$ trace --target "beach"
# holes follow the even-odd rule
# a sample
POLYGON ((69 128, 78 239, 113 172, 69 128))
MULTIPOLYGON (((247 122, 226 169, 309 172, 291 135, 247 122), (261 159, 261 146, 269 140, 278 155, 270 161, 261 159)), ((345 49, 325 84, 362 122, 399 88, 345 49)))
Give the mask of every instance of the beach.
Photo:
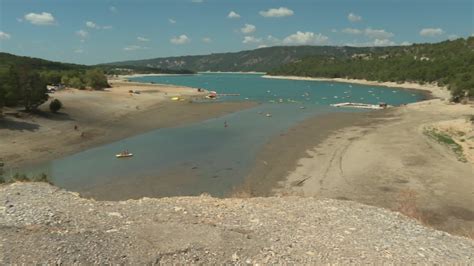
POLYGON ((276 137, 263 148, 259 155, 254 168, 239 192, 253 196, 288 195, 349 200, 394 210, 398 210, 410 194, 409 201, 418 218, 428 225, 452 233, 470 236, 474 233, 474 209, 473 205, 474 185, 474 162, 472 158, 474 146, 474 125, 468 120, 470 115, 474 115, 474 105, 451 104, 438 99, 434 99, 385 110, 354 114, 333 114, 322 117, 313 117, 292 128, 286 133, 276 137), (460 161, 458 157, 448 146, 438 142, 427 136, 426 131, 435 128, 449 133, 449 129, 457 134, 453 139, 460 138, 466 162, 460 161), (339 125, 335 121, 347 120, 339 125))
POLYGON ((126 82, 120 79, 109 80, 111 88, 95 91, 71 89, 64 89, 50 95, 51 99, 40 107, 40 113, 31 114, 5 109, 6 119, 0 120, 0 157, 4 163, 6 169, 15 168, 51 160, 75 153, 93 147, 111 142, 159 128, 172 127, 208 119, 251 107, 256 103, 246 102, 236 103, 202 102, 198 103, 191 101, 195 98, 203 98, 206 92, 199 92, 194 88, 166 85, 156 85, 130 82, 126 82), (54 99, 59 99, 63 104, 63 108, 56 114, 51 113, 48 109, 49 102, 54 99), (181 97, 183 101, 172 101, 171 97, 181 97), (139 90, 139 94, 128 92, 139 90))
POLYGON ((263 78, 280 79, 298 80, 313 81, 338 82, 366 85, 387 87, 396 88, 411 89, 429 92, 433 97, 443 99, 450 99, 451 96, 449 90, 445 87, 441 87, 434 84, 422 84, 411 82, 395 83, 397 82, 386 82, 370 81, 362 79, 333 78, 315 78, 311 77, 289 76, 280 76, 264 75, 263 78))

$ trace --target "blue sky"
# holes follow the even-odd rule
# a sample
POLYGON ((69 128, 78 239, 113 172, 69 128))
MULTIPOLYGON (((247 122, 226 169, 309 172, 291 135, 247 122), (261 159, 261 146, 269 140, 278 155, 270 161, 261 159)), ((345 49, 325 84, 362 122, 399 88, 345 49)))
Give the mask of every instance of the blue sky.
POLYGON ((0 51, 66 62, 92 64, 116 61, 182 55, 189 55, 239 51, 274 45, 348 45, 357 46, 400 45, 423 42, 436 42, 452 38, 471 36, 474 32, 474 0, 338 0, 294 0, 290 1, 268 0, 222 1, 214 0, 187 0, 165 1, 135 0, 0 0, 0 51))

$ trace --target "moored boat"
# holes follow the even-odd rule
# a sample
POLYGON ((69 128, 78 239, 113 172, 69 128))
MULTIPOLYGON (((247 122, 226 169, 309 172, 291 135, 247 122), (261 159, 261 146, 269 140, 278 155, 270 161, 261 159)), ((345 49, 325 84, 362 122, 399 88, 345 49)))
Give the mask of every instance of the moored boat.
POLYGON ((127 151, 124 151, 115 155, 117 159, 118 158, 123 158, 132 157, 133 155, 133 154, 127 151))

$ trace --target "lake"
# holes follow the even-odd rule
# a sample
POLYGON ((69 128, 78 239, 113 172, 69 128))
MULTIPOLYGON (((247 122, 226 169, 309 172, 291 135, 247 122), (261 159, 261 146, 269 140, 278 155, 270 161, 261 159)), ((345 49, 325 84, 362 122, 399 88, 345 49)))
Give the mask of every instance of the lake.
POLYGON ((101 199, 116 199, 186 195, 198 195, 205 192, 215 196, 224 196, 241 183, 254 165, 256 155, 267 141, 305 119, 313 116, 335 112, 353 112, 362 110, 335 108, 329 104, 348 101, 367 103, 385 102, 392 105, 406 104, 422 100, 426 96, 422 93, 406 90, 372 86, 330 82, 285 80, 262 78, 260 74, 219 74, 204 73, 195 75, 135 77, 132 81, 180 85, 214 90, 220 93, 241 95, 221 97, 217 101, 254 101, 260 103, 258 106, 213 119, 178 127, 159 129, 112 143, 100 146, 43 164, 27 171, 31 173, 47 173, 57 186, 101 199), (134 153, 134 158, 117 160, 114 154, 126 148, 134 153), (224 128, 224 122, 229 126, 224 128), (272 115, 266 118, 267 113, 272 115))

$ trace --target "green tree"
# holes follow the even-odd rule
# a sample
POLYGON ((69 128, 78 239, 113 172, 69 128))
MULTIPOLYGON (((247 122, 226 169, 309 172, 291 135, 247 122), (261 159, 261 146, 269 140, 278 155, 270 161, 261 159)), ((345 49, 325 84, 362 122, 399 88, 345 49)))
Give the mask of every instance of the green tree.
POLYGON ((85 88, 85 84, 84 83, 81 79, 80 77, 75 76, 70 78, 67 84, 67 86, 74 88, 80 89, 84 89, 85 88))
POLYGON ((36 72, 31 71, 28 67, 23 66, 19 68, 18 76, 19 80, 19 86, 21 97, 21 102, 24 107, 26 111, 31 111, 36 109, 42 104, 47 101, 48 97, 46 85, 40 77, 40 75, 36 72))
POLYGON ((86 85, 94 89, 100 89, 104 88, 109 87, 106 76, 105 76, 103 71, 99 69, 90 69, 92 70, 87 70, 84 77, 86 85))
POLYGON ((21 100, 21 94, 19 86, 19 76, 17 68, 11 65, 6 72, 2 72, 5 73, 1 75, 0 82, 2 83, 3 97, 3 102, 4 106, 15 106, 19 104, 21 100))
POLYGON ((49 106, 51 112, 55 113, 61 109, 62 107, 62 102, 57 99, 52 100, 49 106))
POLYGON ((47 84, 57 84, 61 83, 62 73, 59 71, 54 71, 50 70, 52 71, 42 71, 40 75, 43 81, 47 84))

